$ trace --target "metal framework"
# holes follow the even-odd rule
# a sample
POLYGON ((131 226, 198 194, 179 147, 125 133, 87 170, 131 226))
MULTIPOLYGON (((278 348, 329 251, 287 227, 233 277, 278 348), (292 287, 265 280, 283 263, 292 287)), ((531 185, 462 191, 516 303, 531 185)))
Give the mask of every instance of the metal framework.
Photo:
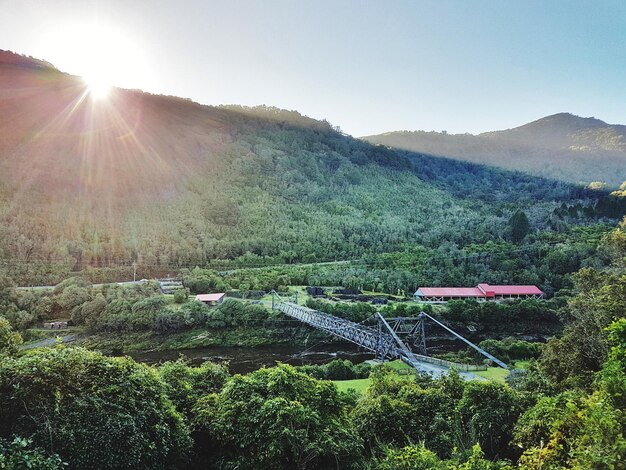
POLYGON ((416 369, 420 371, 424 370, 424 358, 427 354, 425 327, 425 320, 429 319, 485 356, 501 367, 508 369, 507 365, 460 335, 431 316, 423 312, 415 317, 404 317, 384 319, 378 312, 373 316, 376 321, 376 328, 357 323, 290 302, 286 302, 279 298, 279 303, 272 303, 274 307, 281 311, 286 315, 321 330, 325 331, 373 352, 380 359, 399 359, 416 369), (423 357, 419 358, 403 340, 401 336, 423 357))

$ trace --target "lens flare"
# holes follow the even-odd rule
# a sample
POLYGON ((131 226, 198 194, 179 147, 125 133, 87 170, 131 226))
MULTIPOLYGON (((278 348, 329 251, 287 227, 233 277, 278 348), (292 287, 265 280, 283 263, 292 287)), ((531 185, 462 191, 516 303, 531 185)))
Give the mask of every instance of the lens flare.
POLYGON ((101 100, 107 98, 110 92, 111 88, 111 84, 105 79, 98 77, 84 76, 83 79, 88 87, 89 93, 92 99, 97 100, 101 100))
POLYGON ((85 22, 63 22, 42 33, 43 53, 61 70, 82 77, 93 100, 107 98, 112 87, 116 87, 148 90, 154 87, 154 74, 147 58, 146 49, 135 35, 105 22, 98 21, 93 23, 85 22))

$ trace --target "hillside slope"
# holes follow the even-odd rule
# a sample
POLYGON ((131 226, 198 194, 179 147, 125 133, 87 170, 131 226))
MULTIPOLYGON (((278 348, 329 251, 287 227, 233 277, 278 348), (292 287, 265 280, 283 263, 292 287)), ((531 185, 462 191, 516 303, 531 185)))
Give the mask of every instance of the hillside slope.
POLYGON ((93 101, 81 80, 48 67, 12 59, 0 64, 0 260, 17 279, 47 278, 48 273, 98 267, 113 268, 137 263, 147 273, 205 264, 215 259, 256 258, 269 262, 306 262, 353 258, 415 246, 438 247, 443 244, 458 245, 501 239, 516 208, 526 208, 534 228, 549 228, 552 212, 564 203, 593 206, 598 195, 558 182, 474 165, 391 150, 340 134, 326 121, 316 121, 298 113, 269 107, 203 106, 184 99, 116 89, 107 100, 93 101))
POLYGON ((583 118, 567 113, 559 113, 512 129, 483 133, 478 135, 464 134, 453 134, 419 131, 401 131, 363 137, 367 142, 428 154, 442 156, 518 170, 541 176, 573 182, 603 181, 616 188, 626 179, 626 126, 609 124, 594 118, 583 118))

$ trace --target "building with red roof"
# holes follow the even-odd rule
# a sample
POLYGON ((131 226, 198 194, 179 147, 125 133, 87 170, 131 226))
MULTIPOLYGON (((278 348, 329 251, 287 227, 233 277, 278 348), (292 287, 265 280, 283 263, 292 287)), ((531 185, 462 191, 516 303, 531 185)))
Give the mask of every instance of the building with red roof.
POLYGON ((509 299, 543 299, 545 294, 540 289, 533 285, 491 285, 483 283, 474 288, 456 287, 421 287, 415 292, 414 297, 416 301, 426 303, 443 303, 454 300, 499 301, 509 299))
POLYGON ((212 294, 202 294, 196 295, 195 300, 199 301, 208 305, 214 305, 222 303, 225 295, 225 293, 216 293, 212 294))

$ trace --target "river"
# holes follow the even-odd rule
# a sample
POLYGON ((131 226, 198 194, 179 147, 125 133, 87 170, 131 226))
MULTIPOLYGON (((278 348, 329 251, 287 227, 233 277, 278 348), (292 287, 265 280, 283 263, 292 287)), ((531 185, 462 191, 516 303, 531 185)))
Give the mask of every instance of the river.
POLYGON ((299 346, 280 345, 251 348, 217 346, 182 350, 136 352, 127 354, 137 361, 152 364, 175 360, 182 356, 188 360, 192 365, 197 365, 205 361, 222 362, 228 362, 230 372, 244 374, 266 366, 275 366, 277 362, 287 363, 295 366, 309 364, 323 364, 335 359, 347 359, 354 363, 358 363, 375 358, 373 354, 363 350, 350 343, 337 343, 327 344, 323 343, 310 348, 299 346))
MULTIPOLYGON (((323 364, 335 359, 346 359, 356 364, 374 358, 373 353, 366 351, 351 343, 345 342, 326 343, 321 343, 309 348, 301 346, 277 345, 253 348, 249 347, 233 347, 215 346, 200 348, 163 351, 145 351, 127 353, 137 361, 152 364, 176 360, 181 357, 186 358, 191 365, 198 365, 205 361, 222 362, 228 362, 230 372, 244 374, 266 366, 275 366, 278 361, 296 366, 310 364, 323 364)), ((457 350, 465 345, 458 341, 440 339, 429 342, 429 353, 433 353, 457 350)))

